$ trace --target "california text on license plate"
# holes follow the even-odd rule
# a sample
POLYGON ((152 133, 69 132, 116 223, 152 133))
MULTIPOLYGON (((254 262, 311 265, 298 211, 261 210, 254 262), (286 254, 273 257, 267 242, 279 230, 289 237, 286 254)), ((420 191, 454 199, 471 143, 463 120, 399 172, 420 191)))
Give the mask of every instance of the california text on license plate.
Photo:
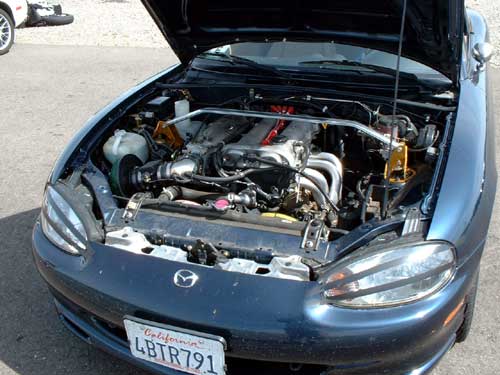
POLYGON ((128 338, 131 352, 135 357, 180 371, 197 375, 225 375, 224 339, 219 337, 154 323, 134 318, 130 319, 126 317, 124 323, 128 338))

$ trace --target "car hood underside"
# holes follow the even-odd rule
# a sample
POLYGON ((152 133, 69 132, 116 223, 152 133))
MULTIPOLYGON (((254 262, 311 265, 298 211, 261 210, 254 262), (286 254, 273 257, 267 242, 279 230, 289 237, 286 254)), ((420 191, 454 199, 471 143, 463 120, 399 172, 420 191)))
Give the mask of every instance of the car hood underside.
MULTIPOLYGON (((292 2, 284 0, 271 1, 231 2, 221 0, 201 1, 179 0, 142 0, 144 4, 158 25, 169 43, 182 62, 187 62, 200 53, 215 47, 236 42, 292 40, 299 41, 330 41, 361 46, 397 53, 404 0, 384 0, 375 2, 366 0, 341 1, 301 0, 292 2)), ((437 69, 455 82, 458 75, 464 18, 464 0, 420 0, 408 1, 402 55, 415 60, 437 69)))

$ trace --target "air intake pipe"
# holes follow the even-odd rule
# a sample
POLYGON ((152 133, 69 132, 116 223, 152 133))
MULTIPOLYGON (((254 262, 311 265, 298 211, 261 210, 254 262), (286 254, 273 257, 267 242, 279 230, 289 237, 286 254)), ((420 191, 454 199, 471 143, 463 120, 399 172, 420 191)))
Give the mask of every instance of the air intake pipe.
POLYGON ((160 188, 168 183, 182 179, 195 174, 198 169, 198 162, 192 158, 187 158, 171 162, 157 162, 147 163, 143 165, 141 160, 136 155, 128 154, 115 163, 112 168, 110 180, 112 189, 115 193, 121 196, 128 197, 139 191, 149 191, 160 188))

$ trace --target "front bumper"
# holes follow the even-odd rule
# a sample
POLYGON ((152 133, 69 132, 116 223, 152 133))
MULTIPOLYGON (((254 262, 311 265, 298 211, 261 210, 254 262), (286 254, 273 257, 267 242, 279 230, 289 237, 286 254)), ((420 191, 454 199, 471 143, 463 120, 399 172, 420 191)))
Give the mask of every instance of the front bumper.
POLYGON ((454 343, 455 333, 462 322, 463 310, 450 322, 447 318, 462 302, 469 288, 481 254, 482 246, 461 266, 452 282, 437 294, 416 303, 387 309, 355 310, 321 304, 320 290, 315 282, 298 282, 220 271, 196 265, 187 265, 132 253, 95 243, 90 244, 92 255, 86 260, 63 253, 47 241, 37 223, 33 236, 34 257, 38 269, 56 298, 56 306, 63 322, 75 333, 90 343, 138 365, 160 374, 177 374, 177 372, 131 357, 123 330, 123 317, 127 315, 225 337, 228 345, 227 356, 260 361, 325 365, 327 373, 402 374, 422 374, 430 370, 454 343), (182 268, 187 268, 199 274, 199 282, 192 288, 186 289, 175 287, 172 281, 173 273, 182 268))
POLYGON ((11 5, 11 7, 13 18, 14 23, 16 28, 20 27, 24 24, 27 19, 28 15, 28 8, 27 4, 25 0, 15 0, 11 5))

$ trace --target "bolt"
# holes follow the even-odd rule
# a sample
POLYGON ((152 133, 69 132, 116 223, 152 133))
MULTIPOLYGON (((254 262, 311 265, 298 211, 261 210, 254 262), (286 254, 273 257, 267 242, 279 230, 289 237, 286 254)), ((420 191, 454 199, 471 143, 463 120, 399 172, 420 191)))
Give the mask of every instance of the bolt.
POLYGON ((313 241, 306 241, 305 246, 307 248, 312 248, 314 245, 313 241))

